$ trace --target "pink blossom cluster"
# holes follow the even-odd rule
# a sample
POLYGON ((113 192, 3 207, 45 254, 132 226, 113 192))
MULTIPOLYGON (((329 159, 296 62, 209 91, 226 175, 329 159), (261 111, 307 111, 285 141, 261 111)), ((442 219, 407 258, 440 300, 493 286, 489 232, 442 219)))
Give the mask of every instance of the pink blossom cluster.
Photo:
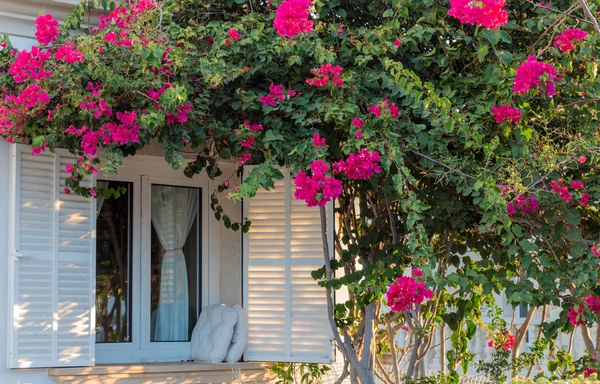
POLYGON ((496 123, 500 124, 508 120, 513 123, 518 123, 521 118, 521 111, 517 108, 513 108, 506 104, 502 105, 493 107, 492 106, 491 111, 495 118, 496 123))
POLYGON ((568 203, 572 202, 572 196, 567 186, 563 186, 563 181, 562 179, 558 179, 557 181, 552 180, 549 184, 552 189, 559 197, 561 199, 568 203))
POLYGON ((457 19, 463 24, 469 24, 482 26, 488 29, 496 29, 508 22, 508 13, 504 8, 506 4, 506 0, 450 0, 450 8, 447 14, 457 19))
POLYGON ((350 154, 346 160, 341 160, 333 164, 333 172, 336 173, 344 172, 348 178, 355 180, 364 180, 369 178, 376 173, 381 173, 382 169, 380 165, 381 158, 378 152, 374 150, 370 151, 366 149, 361 149, 358 154, 350 154))
POLYGON ((573 42, 583 40, 588 34, 587 32, 577 28, 573 28, 564 30, 561 34, 555 37, 554 47, 566 53, 574 49, 574 45, 573 42))
POLYGON ((93 111, 93 116, 95 119, 99 119, 103 117, 103 116, 108 117, 112 116, 113 112, 111 107, 110 107, 105 99, 101 98, 97 101, 92 99, 90 96, 86 96, 84 101, 79 102, 79 107, 84 110, 93 111))
POLYGON ((263 130, 263 125, 261 124, 251 124, 247 119, 245 122, 244 120, 243 126, 247 128, 252 132, 258 132, 263 130))
POLYGON ((395 283, 391 284, 386 294, 387 301, 387 305, 391 308, 392 312, 403 312, 414 308, 415 305, 420 304, 426 299, 431 299, 433 296, 433 291, 427 288, 423 282, 417 281, 413 276, 402 276, 397 278, 395 283))
POLYGON ((130 29, 137 17, 150 10, 155 8, 155 2, 151 0, 140 0, 138 1, 130 2, 130 11, 125 6, 121 6, 114 9, 108 16, 100 15, 99 18, 100 21, 98 27, 91 32, 95 33, 108 27, 112 22, 120 28, 130 29))
POLYGON ((586 322, 584 316, 584 312, 585 308, 583 304, 579 304, 575 306, 572 306, 569 310, 567 315, 571 324, 576 327, 580 325, 586 324, 586 322))
POLYGON ((377 117, 380 117, 382 113, 382 105, 384 109, 385 110, 386 108, 389 112, 391 117, 397 118, 400 116, 399 113, 399 107, 394 103, 390 104, 387 98, 383 98, 381 104, 381 105, 377 104, 372 106, 368 108, 368 111, 373 114, 377 117))
POLYGON ((63 60, 68 63, 72 64, 82 62, 85 60, 85 55, 81 52, 73 48, 71 44, 69 42, 63 46, 58 47, 53 57, 58 60, 63 60))
POLYGON ((333 66, 331 63, 321 64, 320 68, 314 68, 310 71, 315 77, 310 79, 306 79, 306 83, 311 86, 318 87, 325 87, 331 81, 336 87, 340 88, 345 84, 341 78, 342 73, 343 69, 339 66, 333 66))
POLYGON ((9 69, 9 73, 12 75, 15 82, 20 83, 29 79, 37 81, 41 80, 50 76, 51 72, 43 69, 44 62, 50 58, 51 54, 50 50, 42 50, 35 46, 33 46, 30 52, 26 50, 20 51, 14 62, 9 69))
POLYGON ((515 336, 509 333, 503 333, 498 335, 492 340, 488 341, 488 346, 500 350, 511 351, 514 346, 515 336))
POLYGON ((292 38, 301 33, 308 33, 312 32, 313 25, 313 21, 309 20, 310 14, 309 8, 310 8, 312 4, 311 0, 285 0, 277 8, 273 26, 280 36, 292 38))
MULTIPOLYGON (((571 203, 573 201, 573 197, 568 187, 563 185, 563 179, 559 179, 556 181, 551 181, 549 184, 551 188, 561 199, 567 203, 571 203)), ((573 181, 570 185, 572 189, 576 191, 582 191, 585 187, 584 183, 580 181, 573 181)), ((587 205, 591 198, 590 194, 582 193, 579 202, 580 205, 584 207, 587 205)))
POLYGON ((226 39, 225 42, 226 47, 230 45, 231 41, 233 40, 235 41, 240 39, 241 37, 241 36, 237 30, 232 28, 228 31, 228 36, 231 38, 226 39))
POLYGON ((285 99, 284 90, 284 85, 280 84, 281 85, 276 85, 272 82, 269 88, 269 94, 259 97, 259 101, 265 106, 277 106, 278 102, 285 99))
POLYGON ((583 300, 587 305, 591 312, 600 313, 600 296, 586 295, 583 300))
POLYGON ((90 91, 94 97, 99 97, 100 95, 100 91, 102 88, 102 83, 100 82, 96 83, 90 82, 88 82, 86 89, 90 91))
POLYGON ((523 95, 529 90, 536 88, 539 89, 542 94, 546 94, 552 96, 556 94, 554 79, 555 80, 559 81, 558 72, 551 64, 537 61, 536 56, 529 56, 527 61, 523 62, 520 66, 516 68, 516 76, 514 80, 513 92, 523 95))
POLYGON ((187 101, 186 104, 177 106, 177 114, 170 113, 172 112, 167 112, 166 117, 167 124, 173 124, 176 122, 183 124, 188 121, 188 116, 191 110, 191 104, 187 101))
POLYGON ((56 41, 57 36, 59 35, 58 26, 59 22, 53 18, 53 15, 49 14, 45 14, 36 18, 35 25, 36 23, 36 30, 35 35, 38 42, 43 45, 46 45, 56 41))
POLYGON ((326 139, 321 137, 319 133, 315 133, 313 136, 313 145, 316 147, 322 147, 327 145, 326 140, 326 139))
POLYGON ((322 160, 314 160, 310 167, 313 174, 309 176, 306 171, 299 171, 294 180, 296 188, 294 195, 296 199, 305 201, 308 207, 319 206, 323 206, 333 199, 339 197, 342 191, 342 182, 332 177, 324 175, 329 171, 329 166, 322 160))
POLYGON ((92 156, 96 156, 101 141, 105 145, 112 145, 110 144, 123 145, 138 142, 139 138, 140 125, 136 123, 137 115, 135 111, 126 111, 124 112, 117 112, 115 115, 119 123, 111 122, 105 122, 98 131, 93 131, 84 125, 79 129, 72 125, 65 130, 66 133, 81 137, 81 144, 84 154, 92 156))
POLYGON ((39 104, 43 105, 48 103, 50 99, 49 95, 44 92, 37 84, 29 84, 20 94, 16 96, 7 96, 3 99, 10 103, 17 105, 22 105, 27 110, 35 107, 39 104))
POLYGON ((245 164, 246 163, 250 160, 252 156, 250 152, 244 152, 238 159, 238 160, 241 164, 245 164))
POLYGON ((597 257, 600 257, 600 244, 596 244, 591 247, 591 248, 593 255, 597 257))
POLYGON ((586 378, 590 377, 593 373, 597 373, 597 372, 596 368, 588 368, 584 370, 583 374, 584 378, 586 378))
POLYGON ((506 204, 506 210, 509 215, 514 215, 518 213, 537 212, 539 208, 538 200, 531 196, 526 196, 521 194, 513 202, 506 204))

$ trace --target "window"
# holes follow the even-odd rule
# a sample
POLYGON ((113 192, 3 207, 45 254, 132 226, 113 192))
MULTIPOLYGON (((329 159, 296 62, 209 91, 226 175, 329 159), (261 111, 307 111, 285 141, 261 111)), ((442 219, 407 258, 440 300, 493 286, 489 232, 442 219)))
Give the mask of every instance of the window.
POLYGON ((125 191, 119 198, 105 200, 101 197, 97 198, 96 209, 97 220, 96 233, 96 343, 125 342, 131 341, 131 292, 130 287, 131 257, 132 203, 132 183, 124 182, 109 182, 99 181, 98 186, 102 188, 112 188, 125 191))
POLYGON ((151 301, 150 311, 151 321, 151 341, 189 341, 199 313, 200 303, 200 222, 200 190, 195 188, 152 185, 152 198, 151 217, 152 225, 151 248, 151 277, 150 281, 151 301))
POLYGON ((119 180, 99 180, 97 186, 114 188, 121 192, 119 198, 97 199, 96 271, 96 343, 97 359, 99 363, 159 361, 177 361, 190 358, 189 341, 203 304, 206 300, 206 276, 203 271, 206 239, 203 232, 203 215, 205 210, 202 183, 175 179, 119 176, 119 180))

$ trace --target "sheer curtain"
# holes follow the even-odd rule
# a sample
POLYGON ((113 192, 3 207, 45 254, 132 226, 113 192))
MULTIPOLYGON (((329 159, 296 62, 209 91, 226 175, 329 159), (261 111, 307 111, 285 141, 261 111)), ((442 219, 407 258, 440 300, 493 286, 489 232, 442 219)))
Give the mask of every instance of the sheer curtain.
POLYGON ((159 303, 157 308, 154 332, 154 341, 179 341, 188 340, 189 306, 187 270, 183 248, 197 215, 199 195, 197 189, 165 186, 152 185, 152 196, 151 221, 164 252, 161 268, 159 303))

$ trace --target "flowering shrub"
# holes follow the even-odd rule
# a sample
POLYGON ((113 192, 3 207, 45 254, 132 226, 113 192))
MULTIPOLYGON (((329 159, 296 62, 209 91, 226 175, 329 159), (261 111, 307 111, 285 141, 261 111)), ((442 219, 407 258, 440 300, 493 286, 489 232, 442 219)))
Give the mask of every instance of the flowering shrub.
MULTIPOLYGON (((312 275, 327 289, 348 288, 349 300, 334 306, 334 338, 347 331, 350 347, 336 339, 346 358, 367 359, 353 370, 361 383, 372 384, 362 367, 374 367, 369 351, 397 351, 386 332, 372 332, 377 349, 364 345, 370 338, 360 336, 376 323, 393 330, 405 324, 415 349, 408 351, 410 377, 418 376, 421 352, 435 343, 431 332, 444 322, 451 329, 452 349, 447 351, 449 377, 456 381, 459 367, 472 361, 467 347, 481 317, 481 307, 493 303, 492 292, 502 290, 510 304, 528 303, 532 311, 547 304, 560 305, 564 312, 557 321, 543 325, 544 337, 553 338, 559 330, 570 330, 568 311, 580 302, 574 322, 596 320, 595 303, 585 297, 597 291, 598 241, 597 211, 600 198, 597 103, 599 86, 597 32, 581 4, 560 0, 548 7, 529 2, 495 1, 316 2, 293 0, 280 2, 134 1, 109 10, 94 29, 86 29, 86 11, 101 4, 95 0, 81 4, 59 27, 50 15, 39 20, 40 46, 18 52, 5 40, 0 40, 0 134, 6 141, 30 144, 34 155, 63 146, 74 154, 67 186, 74 194, 108 197, 109 191, 81 187, 80 180, 98 172, 117 172, 123 158, 156 141, 163 147, 167 163, 191 177, 200 172, 225 179, 211 197, 211 207, 226 227, 248 231, 249 221, 233 222, 219 204, 220 198, 251 198, 259 188, 272 188, 284 165, 294 177, 295 197, 318 210, 333 199, 339 220, 334 242, 337 253, 312 275), (234 175, 221 175, 220 161, 255 165, 240 184, 234 175), (410 314, 380 311, 390 292, 395 308, 411 307, 410 314), (409 265, 421 268, 423 275, 397 279, 409 265), (576 41, 582 33, 556 35, 577 26, 589 36, 576 41), (564 54, 569 42, 578 47, 564 54)), ((513 351, 497 350, 516 369, 522 338, 516 331, 513 351)), ((588 350, 595 349, 592 338, 585 343, 588 350)))

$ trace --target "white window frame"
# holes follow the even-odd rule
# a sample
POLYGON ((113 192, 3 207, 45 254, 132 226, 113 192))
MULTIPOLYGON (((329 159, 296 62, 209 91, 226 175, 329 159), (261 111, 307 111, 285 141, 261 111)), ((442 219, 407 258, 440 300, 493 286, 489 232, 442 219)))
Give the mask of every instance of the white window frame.
POLYGON ((133 183, 133 201, 131 273, 130 287, 131 291, 131 342, 125 342, 96 344, 96 364, 108 364, 158 362, 172 362, 191 359, 191 342, 150 342, 151 317, 150 308, 151 304, 150 289, 145 289, 150 282, 151 268, 150 244, 151 240, 151 184, 201 188, 201 304, 203 308, 211 304, 220 303, 220 224, 210 212, 209 199, 212 192, 220 183, 219 179, 211 180, 204 174, 196 176, 192 179, 187 178, 180 172, 175 171, 161 158, 150 156, 137 156, 126 163, 120 175, 99 175, 96 179, 104 181, 120 181, 133 183))

